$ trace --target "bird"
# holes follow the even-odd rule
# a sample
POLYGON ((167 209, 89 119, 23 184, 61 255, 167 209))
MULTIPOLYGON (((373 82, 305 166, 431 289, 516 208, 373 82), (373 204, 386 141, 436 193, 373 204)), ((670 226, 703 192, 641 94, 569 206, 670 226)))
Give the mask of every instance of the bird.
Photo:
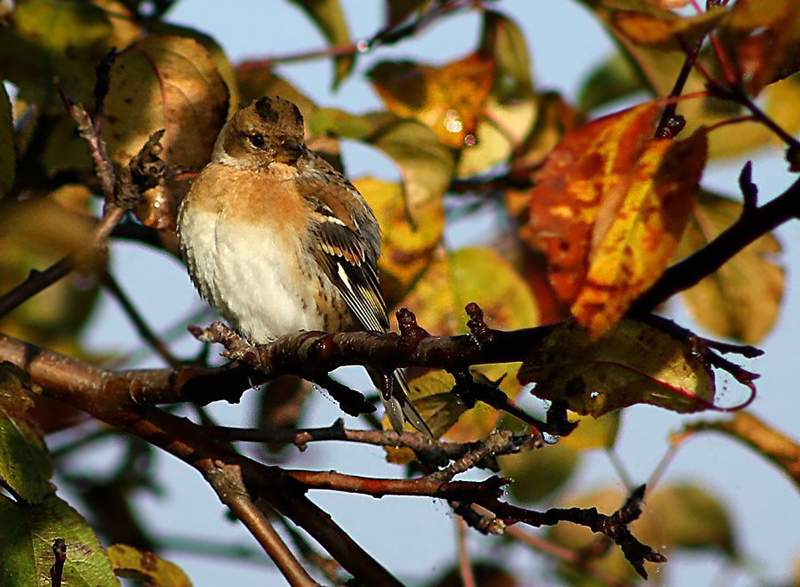
MULTIPOLYGON (((381 230, 372 210, 352 182, 304 144, 304 119, 297 105, 279 96, 264 96, 239 110, 225 123, 216 140, 210 162, 202 169, 179 206, 177 229, 184 260, 196 289, 236 331, 255 344, 266 344, 282 336, 303 331, 388 331, 387 309, 379 286, 378 261, 381 251, 381 230)), ((395 370, 390 378, 374 367, 366 368, 380 393, 389 422, 395 431, 402 433, 406 420, 419 432, 431 436, 431 431, 409 397, 409 389, 402 370, 395 370)))

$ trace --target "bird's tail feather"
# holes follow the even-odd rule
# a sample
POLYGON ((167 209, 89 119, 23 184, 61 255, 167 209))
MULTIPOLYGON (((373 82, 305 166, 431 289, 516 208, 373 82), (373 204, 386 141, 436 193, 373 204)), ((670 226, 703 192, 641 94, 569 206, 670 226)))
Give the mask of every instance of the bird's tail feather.
POLYGON ((384 378, 380 372, 368 369, 369 373, 379 390, 386 414, 394 430, 399 433, 403 432, 405 422, 407 421, 419 432, 433 438, 433 434, 421 415, 415 407, 409 397, 410 391, 406 378, 401 370, 395 370, 393 374, 394 383, 389 390, 384 390, 386 386, 381 384, 384 378))

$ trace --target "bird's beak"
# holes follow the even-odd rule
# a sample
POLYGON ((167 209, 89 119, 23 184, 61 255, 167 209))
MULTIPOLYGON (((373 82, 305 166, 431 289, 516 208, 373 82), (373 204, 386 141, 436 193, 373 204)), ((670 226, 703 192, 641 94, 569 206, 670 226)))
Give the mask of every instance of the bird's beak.
POLYGON ((304 149, 303 145, 299 141, 293 140, 288 140, 282 143, 276 155, 276 160, 285 164, 294 164, 302 156, 304 149))

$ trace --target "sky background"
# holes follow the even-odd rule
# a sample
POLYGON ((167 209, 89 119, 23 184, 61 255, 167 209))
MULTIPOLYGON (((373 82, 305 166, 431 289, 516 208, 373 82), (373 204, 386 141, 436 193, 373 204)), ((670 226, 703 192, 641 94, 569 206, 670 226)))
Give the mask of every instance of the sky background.
MULTIPOLYGON (((719 557, 681 554, 667 568, 670 585, 751 585, 763 580, 773 584, 788 576, 800 548, 800 510, 794 485, 766 461, 731 441, 715 435, 703 435, 687 443, 669 469, 663 483, 697 478, 730 508, 751 576, 738 574, 739 582, 725 581, 725 562, 719 557)), ((428 577, 455 562, 455 520, 445 503, 422 498, 372 498, 320 492, 310 495, 367 550, 404 581, 428 577)), ((584 76, 613 52, 613 45, 597 22, 574 1, 536 2, 522 0, 499 2, 496 7, 514 18, 524 31, 529 44, 537 88, 554 89, 573 100, 584 76)), ((169 14, 169 22, 194 27, 215 37, 234 63, 243 59, 282 55, 325 46, 323 38, 301 12, 287 2, 182 0, 169 14)), ((331 64, 326 60, 280 67, 278 72, 323 106, 361 112, 382 108, 380 100, 360 75, 379 59, 406 57, 441 64, 474 50, 480 30, 479 15, 467 13, 446 20, 412 40, 359 57, 354 74, 331 95, 331 64)), ((797 359, 800 306, 796 268, 800 251, 800 229, 795 222, 778 230, 789 271, 782 320, 762 345, 767 355, 747 365, 763 375, 752 411, 782 431, 797 433, 797 359)), ((225 510, 200 475, 174 458, 160 454, 157 463, 158 479, 167 489, 166 496, 143 495, 136 503, 151 526, 167 536, 198 538, 257 547, 245 529, 225 519, 225 510)), ((167 257, 136 245, 115 243, 112 249, 112 270, 149 323, 166 327, 203 307, 182 266, 167 257)), ((616 449, 635 483, 646 482, 668 447, 668 433, 692 419, 647 406, 628 410, 616 449)), ((167 553, 200 587, 225 584, 283 584, 282 578, 267 563, 250 563, 175 551, 167 553)), ((402 469, 385 464, 382 450, 322 443, 310 447, 294 465, 373 476, 397 476, 402 469)), ((142 348, 136 334, 115 302, 105 295, 86 334, 91 349, 128 351, 142 348)), ((572 495, 609 485, 622 486, 605 454, 590 454, 560 499, 564 505, 572 495)), ((349 176, 370 175, 390 180, 400 177, 390 161, 363 145, 345 143, 344 156, 349 176)), ((776 149, 755 157, 754 177, 764 201, 791 183, 776 149)), ((370 37, 381 25, 383 1, 352 0, 343 2, 354 39, 370 37)), ((490 240, 499 220, 488 213, 474 221, 449 228, 448 244, 453 247, 490 240)), ((530 585, 552 584, 555 580, 542 572, 553 564, 545 555, 519 549, 511 561, 530 585)), ((343 415, 327 397, 315 393, 305 411, 303 425, 324 427, 343 415)), ((704 185, 734 196, 741 160, 708 169, 704 185)), ((213 405, 210 412, 224 425, 251 425, 252 395, 237 405, 213 405)), ((120 445, 109 442, 83 458, 80 465, 107 471, 119 457, 120 445)), ((469 532, 469 549, 491 557, 493 540, 469 532)), ((198 347, 186 336, 173 348, 188 357, 198 347)), ((677 305, 673 315, 684 324, 692 324, 677 305)), ((733 404, 739 396, 733 391, 721 401, 733 404)), ((141 366, 161 366, 154 358, 141 366)), ((360 424, 345 416, 348 427, 360 424)))

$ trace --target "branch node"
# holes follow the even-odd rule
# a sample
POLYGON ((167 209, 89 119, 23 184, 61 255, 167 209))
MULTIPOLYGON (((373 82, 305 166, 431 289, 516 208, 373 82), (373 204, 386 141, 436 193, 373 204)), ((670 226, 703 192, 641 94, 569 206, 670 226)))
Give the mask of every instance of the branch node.
POLYGON ((402 348, 409 353, 413 353, 421 341, 426 338, 430 337, 429 333, 417 323, 415 314, 407 308, 401 308, 396 313, 401 339, 402 348))
POLYGON ((742 168, 739 178, 739 186, 742 193, 744 206, 742 214, 745 215, 756 209, 758 205, 758 187, 752 182, 752 162, 748 160, 742 168))

